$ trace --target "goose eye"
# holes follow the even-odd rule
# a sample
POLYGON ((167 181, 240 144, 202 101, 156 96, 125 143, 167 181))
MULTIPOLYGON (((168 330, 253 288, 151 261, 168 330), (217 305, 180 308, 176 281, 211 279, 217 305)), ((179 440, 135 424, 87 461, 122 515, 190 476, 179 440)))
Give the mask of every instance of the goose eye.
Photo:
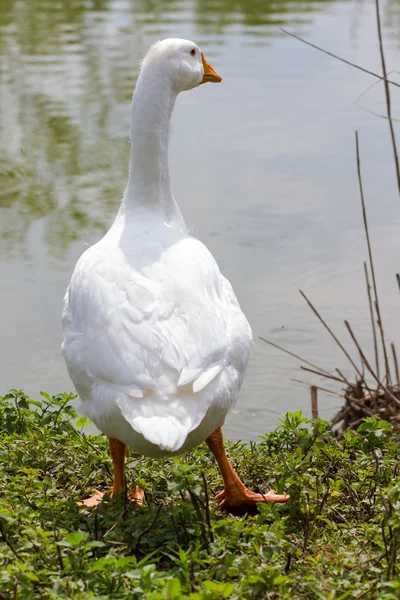
POLYGON ((190 52, 191 55, 194 56, 196 55, 196 49, 193 48, 190 52))

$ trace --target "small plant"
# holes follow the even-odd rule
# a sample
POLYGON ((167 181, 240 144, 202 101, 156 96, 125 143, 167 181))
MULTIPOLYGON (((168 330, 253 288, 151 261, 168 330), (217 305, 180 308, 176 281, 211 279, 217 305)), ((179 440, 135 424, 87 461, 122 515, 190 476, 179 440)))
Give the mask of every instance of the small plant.
POLYGON ((0 465, 3 483, 0 494, 0 600, 14 598, 23 600, 72 598, 76 600, 100 599, 141 600, 243 600, 313 598, 369 598, 391 600, 399 597, 400 526, 399 439, 393 435, 391 425, 374 417, 365 419, 354 435, 349 432, 339 442, 328 423, 320 419, 308 420, 299 413, 288 414, 274 431, 262 437, 259 444, 228 444, 229 455, 248 486, 261 492, 274 487, 291 493, 289 505, 260 505, 256 516, 228 517, 218 511, 212 497, 223 487, 219 472, 205 445, 184 456, 156 461, 131 453, 127 466, 128 485, 134 480, 146 490, 146 504, 142 507, 127 502, 124 496, 106 500, 94 511, 79 508, 75 502, 95 488, 108 489, 111 463, 105 437, 86 434, 72 404, 74 396, 42 394, 39 402, 14 389, 0 399, 0 465))

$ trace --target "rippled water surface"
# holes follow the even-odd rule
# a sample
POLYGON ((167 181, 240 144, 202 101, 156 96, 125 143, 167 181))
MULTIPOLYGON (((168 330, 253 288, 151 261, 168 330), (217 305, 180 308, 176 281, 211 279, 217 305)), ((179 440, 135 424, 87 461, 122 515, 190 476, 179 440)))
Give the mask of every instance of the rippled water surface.
MULTIPOLYGON (((312 381, 313 375, 300 371, 298 362, 257 340, 260 334, 327 368, 340 367, 351 377, 347 363, 297 292, 302 287, 352 351, 342 320, 349 318, 361 342, 370 350, 369 318, 362 263, 366 256, 355 167, 354 130, 359 129, 365 190, 387 336, 399 342, 399 296, 394 276, 400 269, 400 202, 396 187, 387 121, 379 116, 385 114, 383 89, 378 84, 357 99, 376 80, 316 51, 282 33, 280 26, 380 73, 374 6, 370 1, 328 1, 174 0, 161 2, 122 0, 0 0, 0 249, 1 301, 0 392, 14 386, 32 394, 72 390, 59 350, 61 301, 75 262, 88 245, 99 239, 114 218, 126 182, 129 150, 128 132, 131 97, 141 59, 151 42, 164 37, 187 37, 196 41, 225 80, 218 86, 204 86, 180 96, 173 118, 170 157, 174 193, 191 230, 208 246, 231 281, 253 328, 255 344, 238 408, 226 423, 226 434, 232 438, 250 439, 272 427, 284 412, 302 409, 309 415, 309 388, 288 378, 312 381)), ((388 70, 396 69, 399 62, 399 4, 389 2, 381 5, 388 70)), ((320 395, 321 416, 332 416, 341 398, 320 395)), ((399 89, 393 88, 393 117, 400 118, 399 89)), ((339 390, 326 381, 325 387, 339 390)))

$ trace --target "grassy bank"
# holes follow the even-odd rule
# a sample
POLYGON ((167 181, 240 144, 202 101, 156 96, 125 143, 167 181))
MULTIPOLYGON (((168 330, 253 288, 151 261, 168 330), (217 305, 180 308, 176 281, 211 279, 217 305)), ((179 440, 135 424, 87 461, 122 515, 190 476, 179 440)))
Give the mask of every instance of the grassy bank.
POLYGON ((123 497, 103 503, 94 513, 77 509, 76 501, 110 485, 110 461, 104 436, 86 436, 80 429, 85 421, 77 418, 69 396, 43 397, 38 403, 14 391, 0 400, 0 599, 61 598, 87 599, 165 600, 314 598, 343 600, 352 598, 399 599, 400 524, 399 439, 392 436, 390 424, 369 417, 353 436, 349 431, 339 443, 323 420, 307 421, 298 413, 289 415, 276 430, 264 436, 259 444, 229 444, 229 455, 250 489, 264 491, 271 488, 292 494, 288 505, 262 505, 255 516, 233 517, 219 513, 211 497, 223 487, 220 475, 205 445, 183 457, 159 461, 144 459, 132 453, 128 460, 128 482, 146 489, 145 507, 125 503, 123 497))

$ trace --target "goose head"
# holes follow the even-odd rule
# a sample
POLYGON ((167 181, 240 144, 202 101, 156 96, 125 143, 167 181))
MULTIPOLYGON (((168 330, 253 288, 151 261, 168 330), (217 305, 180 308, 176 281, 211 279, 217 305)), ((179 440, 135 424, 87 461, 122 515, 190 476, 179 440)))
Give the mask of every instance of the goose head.
POLYGON ((168 77, 176 93, 189 90, 207 82, 213 82, 217 83, 222 81, 221 77, 207 61, 203 53, 194 42, 188 40, 173 38, 169 38, 155 43, 150 49, 145 58, 142 65, 142 72, 151 72, 154 78, 163 78, 168 77))

